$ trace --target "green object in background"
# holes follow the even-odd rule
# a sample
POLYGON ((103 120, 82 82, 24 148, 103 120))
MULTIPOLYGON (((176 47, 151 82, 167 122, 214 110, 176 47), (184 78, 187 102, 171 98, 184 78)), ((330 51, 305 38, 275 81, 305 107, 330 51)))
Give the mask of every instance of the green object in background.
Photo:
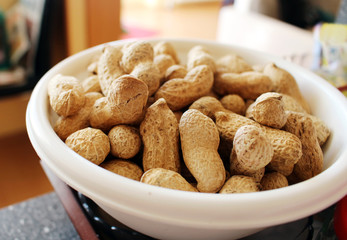
POLYGON ((9 53, 10 51, 7 36, 6 25, 4 12, 0 9, 0 70, 5 70, 9 68, 10 66, 10 58, 9 53))

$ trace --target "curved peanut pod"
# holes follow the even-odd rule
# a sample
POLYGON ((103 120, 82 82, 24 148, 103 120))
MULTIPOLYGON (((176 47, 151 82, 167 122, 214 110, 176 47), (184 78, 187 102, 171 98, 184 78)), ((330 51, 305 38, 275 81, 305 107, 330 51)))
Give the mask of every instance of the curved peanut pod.
POLYGON ((187 59, 187 69, 190 70, 191 70, 196 67, 201 65, 205 65, 209 66, 213 73, 214 72, 216 71, 216 66, 214 58, 211 56, 207 49, 206 49, 202 46, 198 45, 194 47, 188 52, 187 59))
POLYGON ((234 175, 227 181, 219 192, 221 194, 243 193, 250 192, 255 192, 259 191, 259 189, 258 185, 259 185, 253 177, 246 176, 240 175, 234 175))
POLYGON ((111 160, 105 161, 99 165, 101 167, 116 174, 132 179, 138 181, 140 181, 142 174, 143 176, 143 172, 142 170, 138 165, 133 162, 125 160, 117 159, 115 159, 111 160))
POLYGON ((143 153, 143 165, 144 171, 154 168, 162 168, 174 171, 179 172, 180 168, 179 147, 179 138, 178 123, 175 114, 170 109, 163 98, 159 99, 147 109, 145 116, 140 126, 140 132, 144 148, 143 153))
POLYGON ((316 131, 313 122, 310 117, 306 114, 294 112, 288 112, 288 119, 286 124, 284 127, 285 130, 294 134, 300 138, 302 145, 302 156, 295 165, 293 173, 296 178, 300 181, 306 180, 313 177, 322 172, 323 168, 323 153, 318 141, 316 131))
POLYGON ((160 78, 161 78, 159 69, 155 66, 153 62, 147 62, 139 63, 139 64, 135 66, 133 70, 130 74, 143 81, 147 84, 149 93, 148 95, 151 96, 156 92, 160 85, 160 78))
POLYGON ((132 124, 137 122, 139 118, 141 118, 147 102, 148 96, 148 87, 144 82, 130 75, 123 75, 113 82, 110 87, 107 97, 102 98, 97 100, 94 105, 91 113, 90 120, 91 126, 105 130, 109 130, 113 126, 119 124, 132 124))
POLYGON ((221 95, 232 94, 236 94, 240 95, 244 99, 250 99, 254 100, 262 94, 271 91, 273 87, 271 79, 267 76, 261 73, 257 72, 244 72, 239 74, 235 73, 225 73, 216 75, 213 88, 215 92, 221 95))
POLYGON ((171 43, 165 41, 161 41, 161 42, 156 43, 153 48, 154 50, 154 55, 156 56, 161 54, 170 55, 174 60, 177 65, 179 62, 179 58, 178 60, 177 54, 174 48, 171 43))
POLYGON ((128 73, 132 72, 136 65, 137 65, 141 62, 153 61, 154 53, 153 48, 149 42, 145 41, 137 41, 124 45, 122 50, 123 54, 121 62, 122 67, 123 67, 126 73, 128 73))
POLYGON ((122 52, 120 47, 118 46, 107 46, 103 51, 103 52, 99 59, 97 69, 98 67, 98 74, 99 82, 102 93, 106 96, 111 85, 113 81, 114 81, 119 77, 124 74, 124 71, 120 65, 120 61, 122 57, 122 52))
POLYGON ((293 134, 285 131, 264 126, 263 126, 248 118, 231 112, 226 112, 220 111, 215 114, 216 120, 216 125, 219 131, 221 138, 228 143, 232 143, 235 136, 237 129, 245 125, 255 125, 260 127, 270 141, 272 145, 274 151, 273 156, 271 162, 267 166, 273 170, 278 171, 287 176, 291 173, 295 163, 301 158, 302 154, 302 147, 301 142, 299 138, 293 134))
POLYGON ((141 182, 156 186, 168 188, 178 190, 187 191, 198 192, 196 188, 195 188, 189 183, 178 173, 177 172, 166 169, 160 168, 152 168, 144 173, 140 180, 141 182))
POLYGON ((218 74, 225 73, 240 73, 249 71, 253 71, 253 70, 252 66, 247 63, 243 58, 235 54, 229 54, 217 60, 216 64, 217 68, 217 72, 218 74))
POLYGON ((214 97, 208 96, 204 96, 195 101, 190 105, 189 109, 194 109, 198 110, 204 114, 205 115, 209 117, 213 120, 215 120, 215 118, 214 114, 219 111, 223 111, 227 110, 225 109, 220 101, 214 97))
POLYGON ((159 88, 155 95, 155 99, 164 98, 171 110, 175 111, 180 109, 188 105, 194 101, 210 92, 213 84, 213 73, 209 67, 205 65, 201 65, 194 68, 182 79, 173 79, 166 82, 159 88))
POLYGON ((269 77, 273 83, 273 88, 272 90, 279 93, 283 93, 291 96, 297 100, 306 111, 308 113, 310 113, 310 108, 308 104, 302 95, 295 79, 290 73, 283 69, 278 67, 274 63, 270 63, 265 66, 263 73, 269 77))
POLYGON ((212 120, 199 111, 194 109, 189 109, 182 116, 179 125, 181 140, 181 145, 184 161, 187 167, 197 181, 197 187, 200 192, 216 192, 221 188, 225 181, 226 173, 222 160, 218 154, 219 138, 219 134, 217 128, 212 120))
POLYGON ((63 116, 65 117, 70 116, 76 113, 84 106, 85 100, 85 94, 83 88, 81 84, 75 77, 69 76, 64 76, 60 74, 56 74, 50 81, 48 85, 48 93, 50 104, 52 108, 59 116, 63 116))
POLYGON ((96 100, 104 96, 100 93, 96 92, 85 93, 85 105, 75 114, 71 116, 65 117, 60 116, 57 120, 54 126, 54 129, 58 136, 64 141, 71 134, 76 131, 87 127, 90 126, 89 119, 90 113, 96 100))

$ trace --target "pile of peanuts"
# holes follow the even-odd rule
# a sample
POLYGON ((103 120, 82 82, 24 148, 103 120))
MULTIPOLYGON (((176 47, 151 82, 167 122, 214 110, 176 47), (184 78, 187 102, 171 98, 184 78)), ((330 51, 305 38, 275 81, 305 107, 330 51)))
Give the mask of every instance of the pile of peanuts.
POLYGON ((293 76, 288 72, 272 63, 261 66, 251 66, 242 57, 227 51, 223 57, 216 60, 206 47, 199 45, 192 48, 187 52, 185 64, 180 64, 176 51, 171 43, 164 41, 153 44, 143 40, 139 40, 121 45, 105 45, 101 53, 96 55, 86 68, 90 76, 80 81, 73 76, 55 75, 48 84, 48 92, 51 109, 59 116, 53 127, 57 134, 67 146, 86 159, 112 172, 137 181, 162 187, 186 191, 213 193, 239 193, 269 190, 283 187, 306 180, 320 173, 323 169, 323 154, 322 147, 330 135, 330 130, 324 122, 311 114, 309 106, 303 97, 293 76))

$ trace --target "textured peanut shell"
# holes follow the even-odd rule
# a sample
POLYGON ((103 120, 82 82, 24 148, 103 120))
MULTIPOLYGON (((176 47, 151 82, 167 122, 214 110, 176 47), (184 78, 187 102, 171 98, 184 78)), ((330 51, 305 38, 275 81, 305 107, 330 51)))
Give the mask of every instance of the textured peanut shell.
POLYGON ((170 55, 174 60, 176 65, 177 64, 179 63, 179 58, 178 60, 177 54, 174 48, 170 42, 165 41, 161 41, 157 43, 156 43, 153 48, 155 57, 156 56, 161 54, 170 55))
POLYGON ((50 104, 52 108, 59 116, 63 116, 65 117, 70 116, 78 112, 84 105, 85 101, 85 97, 83 89, 81 84, 75 77, 69 76, 64 76, 60 74, 56 74, 49 82, 48 87, 48 93, 50 104))
POLYGON ((257 122, 263 125, 279 129, 283 127, 287 120, 287 116, 285 110, 283 102, 281 100, 283 95, 273 92, 269 92, 261 95, 257 98, 254 104, 252 104, 251 113, 252 118, 257 122))
POLYGON ((57 120, 54 125, 54 129, 58 136, 64 141, 71 134, 76 131, 90 126, 90 124, 89 120, 91 109, 92 109, 95 102, 95 101, 103 96, 101 93, 97 92, 91 92, 85 94, 85 103, 83 107, 75 114, 67 117, 64 117, 60 116, 57 120))
POLYGON ((244 72, 239 74, 235 73, 225 73, 216 75, 214 83, 213 88, 215 92, 221 95, 234 94, 238 94, 244 99, 252 99, 254 100, 262 94, 271 91, 273 88, 271 79, 267 76, 261 73, 257 72, 244 72))
POLYGON ((204 96, 195 101, 190 105, 189 109, 195 109, 200 111, 200 112, 214 120, 215 118, 214 114, 219 111, 225 111, 225 110, 220 101, 214 97, 206 96, 204 96))
POLYGON ((222 188, 219 192, 220 194, 224 194, 241 193, 255 192, 259 191, 258 185, 254 178, 247 176, 239 175, 235 175, 228 179, 222 188))
POLYGON ((182 116, 179 124, 179 128, 181 140, 181 147, 184 161, 187 167, 197 181, 197 187, 200 192, 216 192, 221 188, 224 183, 226 175, 223 163, 218 153, 219 139, 219 133, 213 121, 199 111, 194 109, 188 109, 182 116))
POLYGON ((166 169, 160 168, 153 168, 145 172, 141 178, 141 182, 152 185, 167 188, 178 190, 196 192, 198 192, 196 188, 195 188, 189 183, 178 173, 174 171, 166 169))
POLYGON ((148 87, 144 82, 130 75, 123 75, 111 83, 107 96, 96 101, 93 107, 90 118, 91 126, 104 130, 108 130, 112 127, 119 124, 131 124, 135 123, 143 116, 143 112, 145 108, 148 97, 148 87))
POLYGON ((141 62, 153 62, 154 54, 153 48, 149 42, 145 41, 134 41, 134 42, 124 45, 122 49, 123 54, 122 56, 121 65, 126 73, 128 73, 132 72, 136 65, 137 65, 141 62))
POLYGON ((191 70, 196 67, 202 65, 206 65, 210 68, 213 73, 216 71, 216 64, 214 59, 207 49, 200 45, 197 45, 190 49, 187 55, 187 69, 190 70, 191 70))
POLYGON ((153 61, 154 65, 158 68, 160 73, 161 79, 164 79, 165 75, 167 70, 170 66, 175 65, 175 61, 172 57, 171 55, 165 54, 160 54, 155 56, 153 61))
POLYGON ((167 69, 165 75, 165 81, 167 81, 176 78, 183 78, 187 75, 188 71, 185 66, 179 65, 173 65, 168 68, 167 69))
POLYGON ((107 170, 122 176, 138 181, 140 181, 141 177, 142 177, 143 173, 142 169, 137 165, 135 163, 125 160, 117 159, 115 159, 111 160, 105 161, 99 165, 101 167, 107 170))
POLYGON ((170 109, 163 98, 159 99, 147 109, 145 116, 140 126, 140 132, 144 148, 143 151, 143 165, 144 171, 154 168, 163 168, 178 172, 179 172, 180 168, 179 145, 179 138, 178 123, 175 115, 170 109))
POLYGON ((180 79, 173 79, 166 82, 159 88, 155 95, 155 99, 164 98, 172 111, 180 110, 180 109, 190 104, 199 98, 207 94, 211 90, 213 83, 213 73, 208 66, 202 65, 194 68, 190 71, 188 73, 184 78, 180 79))
POLYGON ((140 151, 142 144, 141 138, 138 130, 134 127, 129 126, 125 125, 118 125, 114 127, 109 131, 108 135, 110 142, 111 149, 111 153, 114 157, 124 159, 129 159, 133 157, 140 151))
POLYGON ((224 108, 228 110, 238 114, 243 115, 245 114, 246 107, 245 102, 239 95, 235 94, 230 94, 223 97, 222 97, 220 101, 224 108))
POLYGON ((293 172, 294 176, 300 181, 306 180, 315 176, 322 172, 323 168, 323 153, 318 141, 315 127, 310 117, 305 114, 301 113, 293 112, 288 112, 288 119, 286 124, 284 127, 285 130, 294 134, 300 138, 302 145, 302 156, 296 164, 295 164, 293 172))
POLYGON ((239 161, 234 148, 233 148, 230 155, 230 174, 233 175, 242 175, 249 176, 254 178, 256 182, 260 182, 265 173, 265 167, 257 168, 248 168, 239 162, 241 161, 239 161))
POLYGON ((244 72, 253 71, 252 66, 247 63, 243 58, 235 54, 229 54, 217 60, 216 63, 217 72, 218 74, 225 73, 240 73, 244 72))
POLYGON ((84 90, 85 93, 92 92, 101 92, 101 89, 98 76, 96 75, 91 75, 82 81, 82 86, 84 90))
POLYGON ((271 161, 267 166, 271 166, 273 170, 277 171, 279 167, 283 167, 287 169, 287 166, 292 168, 297 161, 301 158, 302 154, 302 148, 300 139, 298 137, 291 133, 277 129, 274 129, 269 127, 263 126, 248 118, 231 112, 220 111, 215 113, 216 121, 216 125, 219 131, 221 138, 228 143, 232 143, 237 130, 239 128, 245 125, 251 125, 260 126, 262 130, 270 141, 274 150, 273 157, 271 161))
POLYGON ((160 83, 161 75, 159 70, 153 62, 148 61, 146 62, 141 62, 137 65, 135 66, 133 70, 130 74, 131 75, 146 83, 149 92, 148 95, 151 96, 156 92, 159 87, 160 83))
POLYGON ((102 54, 99 59, 97 69, 98 67, 98 74, 99 82, 102 93, 106 96, 111 85, 113 81, 114 81, 119 77, 125 73, 123 69, 120 64, 120 61, 122 57, 122 53, 121 48, 120 46, 106 46, 104 49, 102 54))
POLYGON ((237 129, 234 139, 233 144, 233 148, 237 156, 237 159, 242 168, 247 170, 254 171, 265 167, 272 159, 274 152, 272 145, 270 141, 260 127, 253 125, 245 125, 237 129))
POLYGON ((287 178, 282 174, 278 172, 272 172, 270 173, 266 173, 262 179, 260 183, 262 188, 262 190, 269 190, 281 188, 285 187, 289 185, 287 178))
POLYGON ((297 100, 306 111, 308 113, 310 113, 310 108, 308 104, 302 95, 295 79, 290 73, 283 69, 277 66, 273 63, 270 63, 265 66, 263 73, 268 76, 272 80, 273 84, 273 88, 272 90, 279 93, 283 93, 291 96, 297 100))
POLYGON ((316 130, 317 138, 318 141, 320 146, 323 146, 325 142, 326 142, 329 137, 331 133, 331 131, 325 122, 320 119, 317 117, 313 115, 308 115, 312 121, 314 125, 316 130))
POLYGON ((88 127, 77 131, 70 135, 65 141, 66 145, 74 151, 81 156, 85 158, 93 163, 98 165, 102 163, 110 152, 110 145, 108 136, 100 130, 98 129, 88 127))

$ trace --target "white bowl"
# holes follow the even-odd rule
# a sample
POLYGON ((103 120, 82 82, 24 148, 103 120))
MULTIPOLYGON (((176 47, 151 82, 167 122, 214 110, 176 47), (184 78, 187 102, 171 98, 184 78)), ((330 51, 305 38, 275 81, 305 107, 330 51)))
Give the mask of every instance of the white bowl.
MULTIPOLYGON (((85 76, 87 67, 93 55, 102 50, 102 45, 81 52, 66 59, 58 64, 45 74, 35 87, 28 105, 26 120, 28 133, 33 146, 41 159, 56 175, 70 186, 93 200, 110 215, 126 225, 140 232, 153 237, 163 239, 233 239, 249 235, 267 227, 293 221, 311 215, 328 207, 343 197, 347 192, 347 106, 345 97, 337 90, 323 79, 300 67, 273 56, 233 46, 206 41, 193 40, 165 39, 171 42, 177 51, 180 59, 184 62, 188 50, 195 45, 201 44, 207 47, 215 58, 223 56, 230 51, 240 55, 252 64, 274 62, 291 73, 296 79, 303 94, 311 106, 313 114, 324 120, 331 129, 332 133, 324 149, 324 172, 306 181, 281 189, 253 193, 231 194, 215 194, 187 192, 161 188, 141 183, 109 172, 86 160, 68 148, 55 133, 50 122, 51 114, 48 102, 47 91, 47 85, 52 76, 58 73, 77 76, 85 76)), ((120 44, 126 41, 117 41, 109 44, 120 44)), ((163 39, 151 39, 150 42, 156 42, 163 39)))

